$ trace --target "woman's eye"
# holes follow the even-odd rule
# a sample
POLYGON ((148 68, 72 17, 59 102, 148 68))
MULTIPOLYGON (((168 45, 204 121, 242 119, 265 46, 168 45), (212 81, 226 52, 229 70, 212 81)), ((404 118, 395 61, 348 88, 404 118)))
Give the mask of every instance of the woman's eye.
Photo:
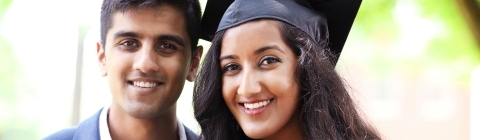
POLYGON ((266 65, 278 62, 281 62, 280 59, 277 58, 272 56, 267 56, 269 57, 264 57, 266 58, 262 59, 260 65, 266 65))
POLYGON ((162 43, 158 45, 157 49, 159 52, 166 53, 173 53, 177 50, 176 46, 170 43, 162 43))
POLYGON ((234 63, 229 63, 231 64, 228 64, 224 66, 223 71, 224 73, 228 72, 237 71, 235 70, 240 70, 241 69, 239 65, 234 63))

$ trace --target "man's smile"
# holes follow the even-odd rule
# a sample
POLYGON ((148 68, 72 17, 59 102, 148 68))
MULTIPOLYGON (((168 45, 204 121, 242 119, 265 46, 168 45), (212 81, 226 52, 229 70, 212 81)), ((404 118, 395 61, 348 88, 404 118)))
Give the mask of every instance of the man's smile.
POLYGON ((132 85, 143 88, 153 88, 159 86, 163 84, 162 82, 156 82, 140 81, 128 81, 129 84, 132 85))

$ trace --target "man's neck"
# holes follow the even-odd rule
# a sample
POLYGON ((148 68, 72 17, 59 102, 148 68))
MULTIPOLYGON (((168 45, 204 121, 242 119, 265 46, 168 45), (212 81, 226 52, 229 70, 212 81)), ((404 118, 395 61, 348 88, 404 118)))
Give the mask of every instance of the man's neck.
POLYGON ((108 117, 108 121, 109 131, 113 140, 124 139, 132 139, 151 140, 155 139, 170 140, 177 140, 179 139, 177 123, 176 114, 176 107, 175 105, 158 116, 150 119, 141 119, 135 118, 127 114, 120 106, 114 105, 116 103, 112 103, 108 117))

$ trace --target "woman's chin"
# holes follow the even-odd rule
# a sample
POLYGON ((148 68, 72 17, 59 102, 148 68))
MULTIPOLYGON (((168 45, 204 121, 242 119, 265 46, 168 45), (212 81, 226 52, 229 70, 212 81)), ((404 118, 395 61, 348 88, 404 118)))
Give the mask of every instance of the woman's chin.
POLYGON ((263 130, 264 129, 254 128, 245 128, 247 129, 243 129, 245 134, 250 138, 253 139, 263 139, 267 137, 268 137, 269 133, 263 130), (247 131, 244 130, 249 130, 247 131))

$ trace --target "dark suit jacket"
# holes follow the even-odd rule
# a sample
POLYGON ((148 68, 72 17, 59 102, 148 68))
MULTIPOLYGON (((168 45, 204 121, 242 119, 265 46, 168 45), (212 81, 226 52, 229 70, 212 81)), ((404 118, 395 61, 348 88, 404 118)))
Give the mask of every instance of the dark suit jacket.
MULTIPOLYGON (((48 136, 43 139, 45 140, 100 140, 99 127, 99 119, 102 109, 100 109, 96 114, 80 123, 78 126, 64 129, 48 136)), ((196 140, 198 136, 193 132, 191 130, 184 126, 187 139, 188 140, 196 140)))

